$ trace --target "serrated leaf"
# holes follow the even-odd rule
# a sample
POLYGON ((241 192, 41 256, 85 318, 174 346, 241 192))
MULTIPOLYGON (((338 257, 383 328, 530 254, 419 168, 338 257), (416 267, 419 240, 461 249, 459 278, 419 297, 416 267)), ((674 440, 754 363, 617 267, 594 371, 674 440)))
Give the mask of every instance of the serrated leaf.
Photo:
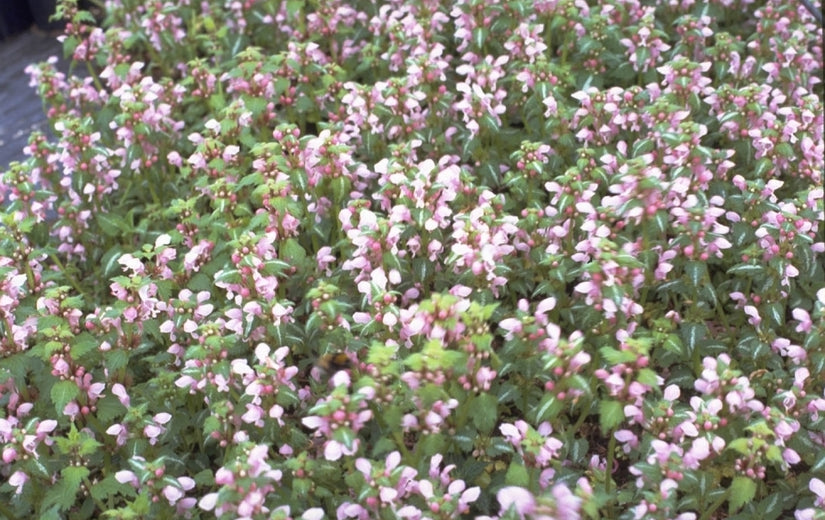
POLYGON ((518 461, 512 460, 505 476, 505 484, 513 486, 528 487, 530 483, 529 475, 525 466, 518 461))
POLYGON ((133 497, 135 494, 134 488, 130 486, 125 486, 121 484, 116 480, 114 475, 109 475, 104 478, 96 482, 94 486, 89 490, 92 497, 99 502, 104 502, 110 497, 118 493, 124 494, 129 497, 133 497))
POLYGON ((83 332, 76 337, 71 346, 71 351, 73 358, 78 359, 78 360, 91 351, 97 351, 99 341, 93 336, 87 332, 83 332))
POLYGON ((636 361, 637 355, 629 350, 621 351, 615 349, 611 347, 600 347, 599 352, 608 364, 613 366, 621 364, 631 363, 636 361))
POLYGON ((636 379, 638 382, 653 388, 658 388, 658 377, 655 371, 648 368, 640 369, 636 379))
POLYGON ((50 395, 53 403, 54 403, 56 412, 62 416, 65 406, 79 395, 79 389, 74 381, 58 381, 51 387, 50 395))
POLYGON ((472 421, 481 434, 489 434, 492 430, 496 423, 498 418, 498 401, 497 397, 491 394, 485 393, 478 396, 473 400, 471 409, 472 411, 472 421))
POLYGON ((623 405, 618 401, 606 400, 602 400, 599 404, 599 416, 600 426, 603 434, 606 434, 618 426, 624 419, 623 405))
POLYGON ((438 434, 428 435, 421 441, 419 445, 424 456, 429 457, 438 453, 442 453, 446 447, 446 441, 443 434, 438 434))
POLYGON ((784 461, 782 454, 781 448, 776 445, 768 445, 765 455, 766 459, 776 464, 780 464, 784 461))
POLYGON ((95 218, 101 231, 106 235, 112 237, 118 237, 129 231, 129 226, 127 226, 123 220, 123 218, 114 213, 94 212, 95 218))
POLYGON ((744 455, 749 453, 748 440, 747 438, 738 438, 728 443, 727 448, 735 451, 739 453, 744 455))
POLYGON ((79 488, 80 485, 84 478, 88 477, 90 470, 85 466, 77 466, 71 465, 63 468, 61 471, 61 476, 67 483, 70 487, 79 488))
POLYGON ((106 359, 106 367, 111 371, 116 371, 124 367, 128 364, 129 357, 128 353, 122 350, 118 349, 114 349, 106 353, 105 361, 106 359))
POLYGON ((306 252, 297 240, 293 238, 287 238, 280 243, 280 253, 279 257, 291 264, 296 264, 304 260, 307 256, 306 252))
POLYGON ((83 477, 82 472, 78 471, 73 471, 66 473, 67 470, 85 470, 87 476, 89 470, 84 466, 71 466, 64 469, 61 473, 62 477, 53 485, 48 487, 48 490, 40 505, 42 509, 47 509, 52 506, 58 506, 60 510, 65 510, 69 508, 74 504, 76 496, 80 488, 80 483, 83 477))
POLYGON ((749 478, 742 476, 738 476, 733 478, 730 488, 729 503, 729 513, 733 513, 746 504, 751 502, 755 495, 757 487, 756 482, 749 478))
POLYGON ((126 412, 126 408, 122 405, 117 397, 113 394, 109 393, 97 401, 96 406, 96 416, 102 423, 111 423, 117 417, 126 412))

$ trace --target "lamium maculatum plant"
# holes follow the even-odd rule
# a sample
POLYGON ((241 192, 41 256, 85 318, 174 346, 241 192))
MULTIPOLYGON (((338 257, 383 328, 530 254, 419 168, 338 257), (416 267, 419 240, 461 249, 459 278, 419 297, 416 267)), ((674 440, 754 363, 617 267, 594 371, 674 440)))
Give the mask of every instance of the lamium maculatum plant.
POLYGON ((168 1, 105 0, 86 12, 73 0, 60 0, 58 15, 68 22, 61 40, 71 72, 61 73, 53 60, 27 68, 50 123, 50 133, 32 133, 23 161, 13 162, 0 177, 0 518, 383 519, 825 519, 825 270, 822 28, 801 2, 770 0, 655 1, 351 0, 168 1))

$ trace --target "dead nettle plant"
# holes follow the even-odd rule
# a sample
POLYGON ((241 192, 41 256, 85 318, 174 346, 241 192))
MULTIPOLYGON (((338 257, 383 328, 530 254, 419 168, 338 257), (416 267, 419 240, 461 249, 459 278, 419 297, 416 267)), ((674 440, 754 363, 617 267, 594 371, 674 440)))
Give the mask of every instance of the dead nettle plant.
POLYGON ((78 74, 63 75, 50 62, 29 67, 54 135, 32 134, 25 162, 11 164, 0 186, 0 397, 0 516, 7 518, 383 518, 825 519, 825 316, 823 202, 822 28, 798 2, 475 1, 108 1, 92 13, 63 0, 58 13, 69 21, 62 43, 78 74))

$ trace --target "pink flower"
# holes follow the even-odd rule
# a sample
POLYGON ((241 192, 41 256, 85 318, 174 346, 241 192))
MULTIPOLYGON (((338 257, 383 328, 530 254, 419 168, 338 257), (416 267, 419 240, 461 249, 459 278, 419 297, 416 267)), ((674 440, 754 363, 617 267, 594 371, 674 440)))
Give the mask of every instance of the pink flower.
POLYGON ((580 516, 579 510, 581 506, 582 499, 573 494, 564 484, 556 484, 552 490, 552 494, 556 501, 556 518, 567 520, 579 520, 580 516))
POLYGON ((122 470, 115 473, 115 479, 122 484, 129 484, 137 489, 139 486, 139 480, 137 476, 134 472, 127 470, 122 470))
POLYGON ((793 318, 800 322, 799 323, 796 328, 796 332, 810 333, 813 323, 809 313, 805 309, 799 308, 795 308, 792 312, 793 318))
POLYGON ((754 306, 750 305, 745 305, 743 309, 745 313, 749 316, 748 321, 751 325, 758 326, 761 322, 761 318, 759 315, 758 311, 754 306))
POLYGON ((525 519, 528 515, 534 512, 536 508, 536 504, 535 499, 532 494, 526 489, 514 486, 509 486, 499 490, 496 495, 497 499, 501 506, 501 513, 502 515, 511 510, 513 510, 521 519, 525 519))
POLYGON ((825 482, 815 477, 810 480, 809 484, 809 488, 816 496, 814 505, 821 508, 825 508, 825 482))
POLYGON ((23 487, 29 479, 28 475, 22 471, 18 470, 11 475, 8 480, 9 485, 16 488, 14 493, 18 495, 22 493, 23 487))

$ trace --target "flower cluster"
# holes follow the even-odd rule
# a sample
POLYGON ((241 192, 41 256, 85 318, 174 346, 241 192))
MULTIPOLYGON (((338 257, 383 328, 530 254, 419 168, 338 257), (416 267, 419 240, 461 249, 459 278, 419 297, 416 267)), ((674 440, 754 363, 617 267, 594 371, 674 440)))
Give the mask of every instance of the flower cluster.
POLYGON ((825 338, 822 31, 804 5, 775 0, 690 2, 478 1, 168 1, 108 0, 102 10, 83 11, 76 0, 60 0, 58 14, 68 19, 63 47, 84 75, 58 72, 54 60, 27 68, 44 104, 52 132, 32 134, 24 159, 0 174, 0 516, 11 518, 218 518, 599 519, 825 518, 825 338))

